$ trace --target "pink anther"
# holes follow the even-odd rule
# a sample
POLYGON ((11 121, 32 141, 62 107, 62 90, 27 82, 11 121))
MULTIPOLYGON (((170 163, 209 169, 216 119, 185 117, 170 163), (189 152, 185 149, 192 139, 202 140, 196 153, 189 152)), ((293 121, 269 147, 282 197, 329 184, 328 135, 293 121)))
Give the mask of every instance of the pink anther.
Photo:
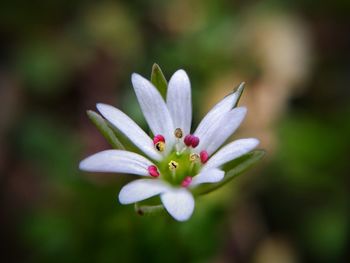
POLYGON ((200 158, 202 163, 204 164, 208 161, 209 157, 209 156, 207 152, 207 151, 204 150, 200 152, 200 158))
POLYGON ((148 171, 150 176, 155 177, 159 177, 159 175, 160 175, 156 166, 154 165, 152 165, 148 167, 148 171))
POLYGON ((192 177, 188 176, 186 177, 185 177, 181 184, 182 187, 187 187, 191 184, 192 180, 192 177))
POLYGON ((198 137, 194 136, 193 137, 192 142, 192 146, 193 148, 197 147, 200 141, 198 137))
POLYGON ((189 134, 185 136, 184 141, 185 145, 189 147, 192 146, 190 147, 196 148, 194 147, 198 146, 199 142, 200 141, 198 137, 190 134, 189 134))
POLYGON ((158 142, 165 142, 165 140, 164 136, 163 136, 159 134, 157 135, 153 138, 153 142, 155 146, 158 142))

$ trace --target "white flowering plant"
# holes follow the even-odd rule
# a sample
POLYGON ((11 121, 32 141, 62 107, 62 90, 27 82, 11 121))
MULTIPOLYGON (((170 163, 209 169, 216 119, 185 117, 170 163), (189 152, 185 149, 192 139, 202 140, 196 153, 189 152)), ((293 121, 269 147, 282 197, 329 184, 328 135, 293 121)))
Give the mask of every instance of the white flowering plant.
POLYGON ((153 66, 150 81, 136 73, 132 74, 132 84, 142 111, 150 130, 151 137, 121 110, 109 105, 98 103, 97 108, 100 114, 93 111, 88 111, 88 116, 114 149, 102 151, 88 157, 80 162, 79 168, 84 171, 95 172, 106 172, 137 175, 143 177, 129 183, 122 188, 118 197, 120 204, 135 204, 136 210, 139 214, 152 213, 156 211, 165 209, 173 218, 179 221, 186 221, 191 217, 195 206, 195 197, 205 194, 217 189, 244 172, 263 157, 264 150, 254 150, 260 142, 254 138, 239 139, 221 147, 240 125, 244 118, 247 111, 245 107, 236 107, 244 89, 243 83, 233 92, 229 94, 214 106, 206 115, 195 130, 191 134, 192 112, 191 85, 185 70, 179 70, 174 73, 168 83, 158 65, 153 66), (156 196, 161 197, 158 205, 138 205, 142 201, 147 200, 156 196))

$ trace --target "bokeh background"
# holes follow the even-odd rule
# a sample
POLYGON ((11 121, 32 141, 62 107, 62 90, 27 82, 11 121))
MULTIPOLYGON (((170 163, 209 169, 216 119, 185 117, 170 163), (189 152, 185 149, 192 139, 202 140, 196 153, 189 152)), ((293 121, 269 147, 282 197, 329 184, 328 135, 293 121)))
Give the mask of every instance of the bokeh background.
POLYGON ((323 1, 286 0, 248 1, 207 0, 153 1, 37 1, 5 0, 0 3, 0 151, 1 213, 0 218, 1 262, 249 262, 260 263, 319 262, 350 262, 349 174, 350 168, 350 24, 350 2, 345 0, 323 1), (180 224, 167 216, 141 217, 135 214, 132 206, 121 206, 116 198, 121 186, 134 177, 108 174, 88 174, 77 171, 79 160, 94 152, 110 148, 86 116, 86 109, 94 109, 97 102, 110 103, 122 109, 147 129, 131 87, 130 76, 133 71, 149 77, 153 62, 160 65, 168 79, 176 69, 183 68, 188 72, 193 88, 194 126, 214 103, 243 81, 247 84, 241 104, 249 108, 247 119, 234 137, 256 137, 262 140, 260 147, 267 150, 267 155, 255 168, 214 193, 198 199, 196 210, 190 221, 180 224))

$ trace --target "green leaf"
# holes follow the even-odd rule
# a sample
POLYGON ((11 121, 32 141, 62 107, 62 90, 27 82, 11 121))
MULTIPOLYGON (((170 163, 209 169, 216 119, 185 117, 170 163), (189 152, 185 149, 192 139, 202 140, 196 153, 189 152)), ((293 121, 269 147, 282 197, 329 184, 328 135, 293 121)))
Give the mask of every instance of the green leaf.
POLYGON ((87 110, 87 114, 89 118, 105 138, 111 145, 113 148, 118 149, 122 149, 124 150, 125 148, 121 142, 120 142, 115 134, 109 126, 107 121, 101 116, 97 113, 91 110, 87 110))
POLYGON ((197 196, 207 194, 221 187, 232 180, 240 175, 245 172, 260 160, 265 155, 265 151, 261 150, 255 150, 236 159, 230 162, 223 167, 224 172, 225 170, 225 175, 224 179, 220 182, 211 184, 204 184, 199 186, 193 190, 193 194, 197 196))
POLYGON ((235 93, 237 93, 238 97, 236 101, 236 102, 233 107, 237 107, 238 104, 244 90, 245 86, 245 82, 242 82, 234 92, 235 93))
POLYGON ((157 88, 164 99, 166 98, 167 86, 167 81, 163 74, 163 73, 161 69, 158 64, 154 63, 152 67, 151 77, 151 81, 156 88, 157 88))

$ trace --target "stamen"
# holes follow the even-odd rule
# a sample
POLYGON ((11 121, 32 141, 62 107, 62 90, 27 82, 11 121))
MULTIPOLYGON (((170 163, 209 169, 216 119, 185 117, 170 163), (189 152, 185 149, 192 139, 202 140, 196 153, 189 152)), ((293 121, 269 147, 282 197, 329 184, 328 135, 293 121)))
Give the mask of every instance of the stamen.
POLYGON ((157 135, 153 138, 153 142, 155 146, 158 142, 162 142, 165 143, 165 139, 164 136, 163 136, 159 134, 157 135))
POLYGON ((181 128, 176 128, 174 132, 175 137, 179 139, 181 139, 183 136, 183 132, 181 128))
POLYGON ((184 141, 185 145, 189 147, 189 145, 190 147, 192 143, 192 139, 193 135, 189 134, 185 136, 184 141))
POLYGON ((193 135, 192 143, 192 147, 195 148, 197 147, 200 141, 198 137, 194 136, 193 135))
POLYGON ((180 140, 183 136, 183 132, 181 128, 176 128, 174 132, 174 135, 176 138, 175 148, 177 153, 180 154, 180 149, 181 145, 180 140))
POLYGON ((181 184, 182 187, 187 187, 191 184, 192 180, 192 177, 188 176, 186 177, 185 177, 181 184))
POLYGON ((192 162, 193 162, 197 161, 200 157, 198 154, 194 153, 193 153, 189 156, 189 160, 192 162))
POLYGON ((208 161, 209 157, 209 156, 207 152, 207 151, 204 150, 200 152, 200 158, 202 163, 204 164, 208 161))
POLYGON ((159 134, 157 135, 153 138, 153 142, 155 146, 155 147, 159 152, 163 152, 165 148, 165 140, 164 136, 163 136, 159 134))
POLYGON ((150 176, 155 177, 159 177, 159 175, 160 175, 156 166, 154 165, 152 165, 148 167, 148 171, 150 175, 150 176))
POLYGON ((168 165, 169 165, 169 169, 173 171, 177 170, 175 169, 178 168, 179 164, 176 162, 172 160, 171 160, 168 165))
POLYGON ((193 148, 197 147, 200 141, 198 137, 190 134, 185 136, 184 141, 185 145, 189 147, 192 146, 193 148))
POLYGON ((160 141, 155 144, 155 148, 160 152, 163 152, 165 148, 165 143, 162 141, 160 141))

